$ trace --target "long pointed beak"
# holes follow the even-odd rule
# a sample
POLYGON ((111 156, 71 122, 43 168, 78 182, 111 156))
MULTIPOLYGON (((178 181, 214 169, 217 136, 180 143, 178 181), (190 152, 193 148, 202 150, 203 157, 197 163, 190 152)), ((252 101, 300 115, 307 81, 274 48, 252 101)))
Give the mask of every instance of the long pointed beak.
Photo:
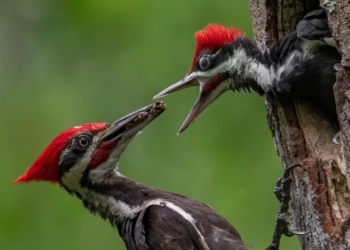
POLYGON ((171 93, 184 89, 189 87, 196 86, 200 85, 198 81, 196 80, 194 76, 189 75, 172 85, 162 91, 153 97, 153 100, 155 100, 165 96, 171 93))
POLYGON ((115 140, 125 136, 132 136, 139 132, 142 129, 152 121, 166 109, 166 106, 164 102, 156 102, 158 103, 151 104, 138 110, 131 113, 117 120, 111 124, 107 132, 102 136, 100 140, 103 141, 115 140))
POLYGON ((219 87, 220 83, 224 80, 223 75, 220 74, 213 77, 202 77, 194 76, 190 74, 180 81, 174 84, 162 91, 153 98, 156 99, 166 95, 189 87, 199 85, 200 87, 199 95, 195 103, 179 130, 177 134, 179 134, 183 132, 208 106, 224 92, 230 88, 227 86, 219 87))
POLYGON ((198 116, 202 113, 209 104, 206 105, 206 98, 202 98, 200 94, 199 96, 192 108, 187 116, 185 120, 181 126, 177 134, 178 135, 184 131, 198 116))

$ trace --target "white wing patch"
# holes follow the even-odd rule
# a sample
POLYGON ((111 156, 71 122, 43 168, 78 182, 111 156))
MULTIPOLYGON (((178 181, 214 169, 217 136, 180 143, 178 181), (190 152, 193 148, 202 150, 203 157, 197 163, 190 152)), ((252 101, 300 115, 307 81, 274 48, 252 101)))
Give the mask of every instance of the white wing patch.
POLYGON ((283 65, 280 65, 277 70, 276 79, 278 81, 280 80, 282 73, 286 74, 287 75, 293 71, 294 67, 293 60, 294 60, 296 56, 300 55, 300 52, 295 51, 291 53, 290 54, 283 65))
POLYGON ((276 79, 278 82, 281 78, 281 75, 284 74, 285 76, 293 72, 294 72, 295 67, 298 63, 300 61, 308 60, 312 58, 313 56, 313 52, 316 48, 322 44, 322 42, 316 41, 317 42, 311 41, 310 41, 303 39, 306 41, 303 41, 302 46, 302 51, 300 51, 296 50, 291 52, 284 63, 278 67, 276 75, 276 79))

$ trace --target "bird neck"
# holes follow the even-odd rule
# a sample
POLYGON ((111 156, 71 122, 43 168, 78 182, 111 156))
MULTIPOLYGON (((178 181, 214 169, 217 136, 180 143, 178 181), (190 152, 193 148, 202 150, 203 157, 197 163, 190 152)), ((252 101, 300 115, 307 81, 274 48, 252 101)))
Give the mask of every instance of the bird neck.
POLYGON ((119 228, 124 221, 135 219, 141 211, 152 205, 173 204, 168 200, 172 198, 172 194, 150 187, 141 184, 133 181, 124 176, 116 170, 114 170, 105 175, 104 179, 98 182, 94 182, 88 175, 82 178, 80 182, 80 187, 76 188, 72 191, 65 187, 68 192, 82 200, 84 206, 93 214, 97 214, 102 218, 107 220, 108 219, 112 225, 119 228))
POLYGON ((77 197, 82 201, 84 206, 93 214, 98 214, 101 218, 110 220, 112 226, 116 226, 126 218, 134 218, 139 211, 138 207, 142 205, 145 199, 144 199, 139 195, 142 190, 141 185, 132 181, 121 174, 117 170, 113 170, 106 175, 104 179, 96 182, 87 175, 81 178, 79 187, 75 186, 74 190, 70 190, 69 187, 63 185, 66 190, 71 194, 77 197))
POLYGON ((229 74, 232 81, 231 86, 231 90, 236 91, 246 91, 250 92, 252 90, 260 94, 262 94, 269 91, 272 82, 274 77, 274 69, 269 61, 260 50, 255 43, 254 43, 249 39, 245 37, 240 37, 235 40, 232 47, 232 56, 230 62, 232 66, 230 67, 229 74))

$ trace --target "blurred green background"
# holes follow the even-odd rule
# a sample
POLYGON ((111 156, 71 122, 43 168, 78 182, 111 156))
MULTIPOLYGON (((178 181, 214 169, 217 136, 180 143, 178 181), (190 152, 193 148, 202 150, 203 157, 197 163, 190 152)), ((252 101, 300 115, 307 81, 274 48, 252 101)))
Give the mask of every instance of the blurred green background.
MULTIPOLYGON (((162 89, 182 78, 190 67, 195 43, 193 33, 211 22, 239 26, 249 38, 253 36, 247 0, 209 1, 106 1, 2 0, 0 6, 0 103, 1 111, 0 134, 0 163, 1 167, 0 184, 0 249, 8 250, 111 249, 126 249, 117 233, 109 224, 85 210, 79 200, 70 196, 58 187, 45 183, 12 186, 11 182, 24 172, 27 168, 58 133, 72 126, 90 122, 111 121, 152 102, 152 97, 162 89)), ((267 124, 264 99, 255 94, 226 93, 218 100, 187 130, 178 137, 176 133, 197 97, 198 88, 192 88, 163 98, 169 109, 144 131, 129 147, 120 162, 120 171, 131 179, 157 188, 182 194, 209 204, 237 228, 245 242, 254 249, 264 249, 270 241, 279 204, 273 194, 274 185, 282 171, 267 124)), ((282 250, 298 249, 297 238, 282 238, 282 250)))

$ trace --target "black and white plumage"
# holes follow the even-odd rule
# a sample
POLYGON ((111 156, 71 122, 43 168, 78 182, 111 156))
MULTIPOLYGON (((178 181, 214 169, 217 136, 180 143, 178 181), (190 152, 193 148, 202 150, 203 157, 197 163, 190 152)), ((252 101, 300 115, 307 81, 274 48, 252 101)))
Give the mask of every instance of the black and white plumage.
POLYGON ((166 109, 165 103, 159 102, 136 111, 112 123, 93 123, 76 126, 65 131, 55 138, 26 172, 15 181, 15 183, 25 183, 31 181, 47 181, 59 184, 70 194, 79 198, 90 212, 110 221, 111 225, 117 228, 128 250, 224 250, 242 250, 246 249, 237 231, 229 222, 219 215, 210 207, 198 201, 176 194, 163 191, 137 183, 123 176, 118 170, 118 161, 127 146, 138 133, 142 129, 166 109))
POLYGON ((270 90, 275 96, 284 98, 288 97, 293 98, 301 98, 312 102, 318 105, 335 120, 337 116, 333 91, 333 86, 336 80, 334 65, 340 62, 341 58, 336 48, 332 46, 335 44, 329 30, 325 11, 321 9, 309 12, 298 24, 295 31, 287 35, 273 46, 270 51, 266 52, 266 57, 268 57, 274 66, 284 65, 284 68, 279 68, 281 72, 280 76, 274 80, 270 90))
POLYGON ((110 220, 111 224, 117 227, 120 235, 123 239, 126 245, 128 250, 133 249, 137 250, 150 249, 172 249, 176 250, 189 249, 197 250, 222 249, 235 249, 240 250, 246 249, 243 244, 237 231, 223 218, 216 213, 212 208, 202 203, 177 194, 173 194, 142 185, 120 175, 117 176, 113 174, 106 178, 103 188, 91 185, 89 188, 102 195, 114 198, 113 209, 119 208, 119 213, 110 214, 110 209, 99 208, 92 205, 93 201, 90 201, 83 198, 84 205, 91 211, 97 213, 102 217, 110 220))
POLYGON ((193 107, 180 129, 179 133, 185 130, 201 112, 227 90, 238 91, 254 91, 260 94, 271 94, 279 98, 299 98, 307 100, 316 104, 335 120, 337 119, 333 91, 333 86, 335 82, 335 72, 334 65, 340 62, 341 58, 337 50, 333 45, 328 27, 326 13, 322 9, 311 11, 297 25, 296 30, 287 35, 277 42, 270 48, 265 51, 261 51, 254 42, 244 36, 239 30, 212 24, 195 34, 197 42, 194 59, 190 71, 183 79, 157 94, 154 98, 159 98, 176 91, 189 87, 199 85, 200 89, 199 96, 193 107))

